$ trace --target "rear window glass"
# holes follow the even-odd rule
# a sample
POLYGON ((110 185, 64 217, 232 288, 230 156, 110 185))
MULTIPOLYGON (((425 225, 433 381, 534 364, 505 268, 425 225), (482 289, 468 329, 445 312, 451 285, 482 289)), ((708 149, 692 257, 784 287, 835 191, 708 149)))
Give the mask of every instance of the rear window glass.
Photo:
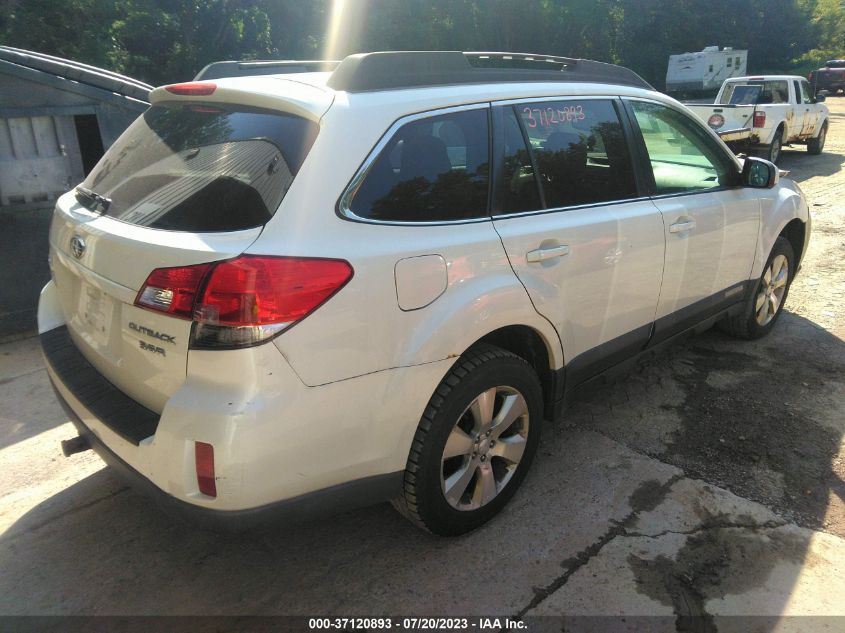
POLYGON ((464 220, 487 216, 489 166, 488 113, 487 108, 451 113, 413 121, 402 126, 382 150, 354 195, 349 209, 358 217, 386 221, 415 222, 464 220))
MULTIPOLYGON (((153 106, 134 122, 113 145, 80 187, 109 200, 105 214, 131 224, 160 229, 196 232, 234 231, 264 225, 277 209, 312 145, 317 133, 317 124, 295 115, 214 105, 191 104, 174 106, 153 106)), ((93 199, 77 190, 77 199, 90 209, 99 206, 93 199)))
POLYGON ((768 81, 760 81, 749 80, 740 82, 730 82, 726 84, 719 103, 725 105, 745 105, 789 103, 789 95, 788 84, 786 80, 768 81))

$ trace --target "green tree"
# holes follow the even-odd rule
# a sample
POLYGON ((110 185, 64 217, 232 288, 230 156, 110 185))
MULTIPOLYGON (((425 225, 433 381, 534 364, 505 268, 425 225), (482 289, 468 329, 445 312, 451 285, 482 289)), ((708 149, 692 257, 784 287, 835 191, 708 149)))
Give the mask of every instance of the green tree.
POLYGON ((281 59, 321 59, 324 35, 328 20, 326 0, 271 0, 262 3, 271 26, 270 35, 273 50, 281 59))
POLYGON ((825 60, 845 57, 845 4, 840 0, 807 0, 805 10, 812 13, 811 24, 814 31, 814 38, 809 49, 802 54, 799 59, 804 69, 808 70, 819 67, 825 60))
POLYGON ((37 50, 111 68, 156 84, 189 79, 207 63, 224 59, 341 57, 350 53, 377 50, 507 50, 589 58, 626 64, 658 87, 663 87, 668 56, 713 45, 748 49, 750 72, 792 71, 815 65, 827 58, 845 56, 845 7, 842 0, 663 0, 393 0, 217 0, 0 0, 0 43, 37 50))
POLYGON ((618 60, 636 71, 659 88, 664 85, 668 55, 701 50, 706 45, 728 46, 749 51, 748 68, 753 73, 790 71, 799 57, 813 45, 815 30, 811 20, 814 2, 790 0, 711 0, 706 3, 690 0, 619 0, 621 9, 616 55, 618 60))
POLYGON ((116 44, 110 54, 112 65, 127 73, 154 84, 191 79, 199 69, 211 62, 226 59, 246 59, 271 56, 275 53, 270 35, 270 21, 261 4, 243 0, 207 0, 201 3, 194 0, 121 0, 117 3, 121 17, 112 24, 111 31, 116 44))
POLYGON ((0 0, 0 43, 59 56, 99 66, 110 66, 109 54, 115 44, 109 29, 117 14, 114 0, 0 0))

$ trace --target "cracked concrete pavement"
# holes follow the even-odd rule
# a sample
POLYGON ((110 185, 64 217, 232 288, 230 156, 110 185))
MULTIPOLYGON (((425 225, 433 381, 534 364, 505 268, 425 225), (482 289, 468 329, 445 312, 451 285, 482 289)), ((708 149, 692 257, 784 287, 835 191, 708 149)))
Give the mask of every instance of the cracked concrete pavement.
POLYGON ((831 98, 832 126, 825 155, 811 158, 803 148, 786 149, 782 162, 808 194, 814 214, 814 239, 773 336, 751 343, 734 341, 715 330, 691 339, 630 375, 575 404, 562 424, 546 426, 538 458, 523 488, 500 517, 473 534, 451 540, 420 533, 385 504, 298 526, 281 526, 243 535, 218 535, 173 522, 146 499, 135 494, 91 453, 62 458, 58 442, 75 434, 52 396, 34 337, 0 345, 0 614, 448 615, 520 616, 542 628, 544 615, 579 616, 664 616, 649 621, 649 630, 683 630, 694 618, 700 631, 756 630, 740 616, 756 616, 759 630, 834 630, 829 619, 763 620, 786 615, 845 615, 845 317, 845 216, 841 200, 845 187, 845 99, 831 98))

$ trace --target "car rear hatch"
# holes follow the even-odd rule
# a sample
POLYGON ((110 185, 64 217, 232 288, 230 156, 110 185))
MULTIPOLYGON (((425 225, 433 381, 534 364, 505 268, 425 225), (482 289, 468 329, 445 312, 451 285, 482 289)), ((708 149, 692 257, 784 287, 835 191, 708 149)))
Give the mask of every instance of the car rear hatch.
MULTIPOLYGON (((59 198, 50 232, 51 267, 70 336, 80 352, 109 382, 142 405, 158 413, 184 381, 193 322, 190 309, 180 315, 138 304, 151 272, 226 260, 240 255, 254 242, 279 206, 316 138, 319 118, 331 102, 320 89, 264 77, 264 92, 253 90, 249 80, 233 80, 226 88, 211 84, 186 84, 153 91, 153 106, 124 132, 79 187, 59 198), (285 88, 295 96, 286 100, 285 88)), ((158 293, 147 306, 163 301, 179 301, 180 297, 158 293)))

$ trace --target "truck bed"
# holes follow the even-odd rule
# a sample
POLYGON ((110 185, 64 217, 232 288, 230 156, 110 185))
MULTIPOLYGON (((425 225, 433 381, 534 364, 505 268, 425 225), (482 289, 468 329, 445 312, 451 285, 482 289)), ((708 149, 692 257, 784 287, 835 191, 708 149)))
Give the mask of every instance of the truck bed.
POLYGON ((686 104, 692 112, 722 137, 726 141, 737 141, 744 140, 751 145, 763 145, 770 143, 776 127, 782 121, 791 119, 791 114, 794 106, 787 103, 748 105, 718 104, 691 104, 686 104), (766 114, 763 127, 754 127, 754 114, 758 111, 766 114), (715 115, 720 115, 723 120, 720 125, 711 124, 711 118, 715 115), (737 136, 735 132, 746 128, 750 131, 744 136, 737 136), (725 133, 732 138, 725 139, 725 133))

